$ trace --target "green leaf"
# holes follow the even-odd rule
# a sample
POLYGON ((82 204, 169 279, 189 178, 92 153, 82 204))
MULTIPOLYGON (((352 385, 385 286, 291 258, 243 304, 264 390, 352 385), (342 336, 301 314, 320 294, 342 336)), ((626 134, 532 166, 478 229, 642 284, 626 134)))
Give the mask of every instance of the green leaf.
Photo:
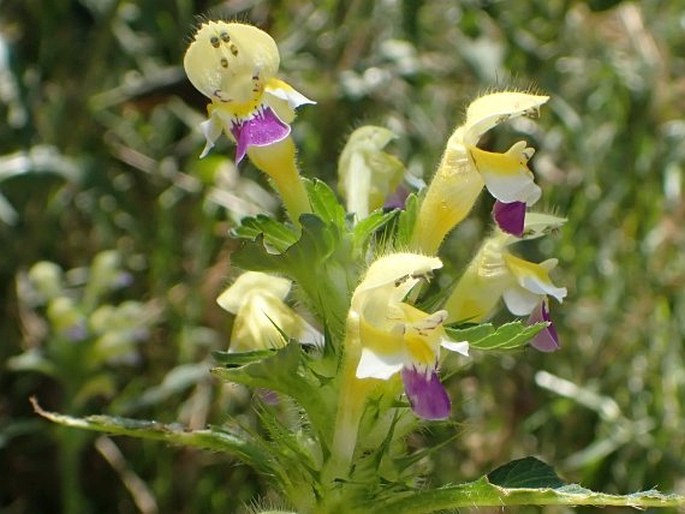
POLYGON ((512 350, 525 345, 539 332, 547 326, 546 322, 529 325, 520 321, 515 321, 500 326, 496 328, 490 323, 466 327, 467 328, 446 328, 447 333, 451 339, 459 341, 468 341, 471 347, 475 349, 487 351, 492 350, 512 350))
POLYGON ((229 368, 243 366, 252 362, 260 361, 277 353, 277 350, 267 349, 265 350, 259 350, 244 352, 238 352, 216 351, 212 355, 217 362, 229 368))
POLYGON ((334 192, 325 182, 316 179, 312 181, 306 181, 312 212, 325 222, 332 223, 341 229, 345 226, 346 212, 344 208, 339 202, 334 192))
POLYGON ((266 243, 271 246, 277 251, 281 253, 296 242, 298 238, 298 233, 271 217, 264 215, 259 215, 255 217, 245 218, 241 221, 241 225, 234 229, 232 233, 234 237, 253 240, 262 235, 266 243))
POLYGON ((410 242, 419 210, 419 199, 416 193, 412 193, 407 197, 404 210, 400 214, 397 224, 397 234, 395 240, 396 248, 407 248, 410 242))
POLYGON ((424 490, 406 493, 400 493, 391 498, 377 502, 373 512, 377 514, 421 514, 467 507, 502 507, 516 505, 559 505, 626 506, 635 508, 658 507, 675 507, 685 505, 685 497, 672 494, 668 495, 653 490, 624 495, 614 495, 594 492, 574 484, 565 485, 550 466, 537 459, 531 457, 511 462, 501 467, 475 481, 457 485, 448 486, 433 490, 424 490))
POLYGON ((496 329, 492 323, 485 323, 483 324, 466 326, 458 328, 446 327, 446 330, 451 339, 462 341, 468 341, 470 345, 471 345, 487 337, 494 333, 496 329))
POLYGON ((526 457, 508 463, 488 473, 487 477, 490 483, 501 487, 516 488, 551 488, 555 489, 566 485, 558 476, 552 467, 536 458, 532 457, 526 457))
POLYGON ((398 211, 394 210, 389 212, 385 212, 381 209, 380 209, 373 212, 367 217, 361 220, 354 226, 352 235, 354 247, 362 250, 373 234, 397 216, 398 211))
POLYGON ((265 240, 264 236, 260 235, 253 241, 244 243, 232 256, 233 262, 242 268, 256 271, 285 273, 296 280, 307 277, 333 253, 337 241, 340 237, 337 227, 323 222, 319 217, 305 213, 300 219, 302 224, 302 232, 298 240, 282 252, 277 254, 269 252, 264 244, 265 240))
POLYGON ((239 367, 223 368, 213 368, 212 373, 221 379, 242 384, 250 387, 270 389, 282 393, 295 399, 308 413, 310 422, 317 430, 328 434, 332 433, 332 423, 335 416, 330 410, 335 404, 332 398, 326 398, 322 382, 311 371, 309 366, 302 363, 307 357, 298 343, 291 343, 270 356, 239 367))
POLYGON ((117 435, 123 435, 146 439, 157 440, 180 446, 199 448, 229 454, 243 461, 264 474, 273 474, 274 470, 269 452, 263 448, 260 441, 245 431, 240 429, 225 427, 190 431, 177 424, 165 424, 154 421, 146 421, 120 417, 97 415, 82 417, 77 417, 45 411, 38 404, 36 400, 32 398, 32 403, 36 412, 43 417, 53 422, 64 426, 117 435))
POLYGON ((349 289, 356 281, 350 276, 356 271, 351 262, 350 250, 342 240, 341 229, 333 223, 327 223, 317 216, 310 214, 303 214, 300 218, 302 232, 297 242, 279 254, 272 253, 265 247, 262 235, 253 242, 245 242, 232 256, 233 263, 245 269, 270 273, 284 274, 296 282, 306 295, 309 306, 322 322, 327 323, 337 332, 342 330, 349 301, 349 289), (325 298, 320 295, 325 294, 325 298))

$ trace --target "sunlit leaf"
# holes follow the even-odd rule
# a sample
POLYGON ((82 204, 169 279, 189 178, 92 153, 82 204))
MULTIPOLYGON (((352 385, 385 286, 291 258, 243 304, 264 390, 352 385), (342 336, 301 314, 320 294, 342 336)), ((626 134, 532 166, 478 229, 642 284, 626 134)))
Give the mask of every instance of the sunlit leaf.
POLYGON ((464 341, 468 341, 472 348, 480 350, 512 350, 524 346, 540 331, 546 327, 546 323, 541 323, 529 325, 519 321, 516 321, 496 327, 489 323, 462 328, 446 328, 447 333, 453 340, 464 341))
POLYGON ((594 492, 574 484, 564 484, 551 467, 536 458, 530 457, 511 462, 472 482, 448 486, 433 490, 425 490, 399 494, 387 500, 378 502, 374 509, 375 514, 421 514, 468 507, 495 507, 499 508, 516 505, 626 506, 635 508, 679 506, 685 505, 685 497, 676 495, 666 495, 654 490, 625 495, 614 495, 594 492))

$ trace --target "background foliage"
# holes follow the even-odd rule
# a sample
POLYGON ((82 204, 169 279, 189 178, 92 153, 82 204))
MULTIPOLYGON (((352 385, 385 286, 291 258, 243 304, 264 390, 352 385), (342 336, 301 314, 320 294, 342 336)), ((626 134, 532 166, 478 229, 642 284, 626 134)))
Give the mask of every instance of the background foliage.
MULTIPOLYGON (((555 465, 564 477, 598 491, 624 493, 653 486, 685 494, 685 465, 683 332, 685 328, 685 207, 682 178, 685 155, 685 18, 679 1, 543 1, 519 2, 325 1, 321 2, 61 0, 3 1, 0 16, 0 234, 0 470, 0 513, 54 512, 235 512, 266 494, 256 474, 209 453, 170 449, 158 443, 102 438, 56 428, 34 417, 27 398, 35 393, 46 408, 74 414, 102 412, 199 427, 235 416, 248 424, 253 417, 247 390, 219 386, 209 377, 210 351, 226 349, 231 318, 215 306, 214 298, 232 275, 228 232, 238 213, 274 212, 278 208, 262 178, 246 162, 236 171, 229 144, 220 145, 210 158, 198 162, 205 102, 188 84, 179 66, 198 13, 249 20, 272 33, 282 51, 282 76, 319 104, 302 110, 295 128, 304 173, 334 183, 337 157, 348 133, 363 122, 388 126, 399 135, 392 149, 417 176, 429 177, 466 103, 481 91, 503 87, 534 88, 553 97, 537 124, 521 123, 497 133, 485 144, 502 149, 516 137, 528 137, 538 149, 533 165, 546 207, 570 218, 558 236, 526 251, 559 257, 562 265, 555 282, 569 287, 569 299, 553 312, 564 348, 553 356, 527 352, 475 359, 469 368, 449 381, 461 435, 431 463, 436 483, 470 479, 513 458, 534 454, 555 465), (39 290, 27 271, 43 259, 57 264, 65 273, 49 294, 39 290), (66 313, 48 304, 54 297, 68 298, 84 334, 64 330, 66 313), (113 312, 141 330, 122 336, 113 312), (116 256, 103 280, 103 251, 116 256)), ((467 262, 487 227, 490 200, 482 198, 473 216, 452 234, 443 255, 449 263, 441 285, 447 285, 467 262)), ((415 437, 416 448, 450 437, 453 427, 437 426, 415 437)))

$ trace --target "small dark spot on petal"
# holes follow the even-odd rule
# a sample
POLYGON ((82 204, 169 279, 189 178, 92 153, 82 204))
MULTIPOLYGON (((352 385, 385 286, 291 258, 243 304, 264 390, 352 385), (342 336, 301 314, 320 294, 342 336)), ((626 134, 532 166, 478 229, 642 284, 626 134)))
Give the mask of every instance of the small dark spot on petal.
POLYGON ((210 41, 211 45, 215 48, 218 48, 220 44, 219 38, 215 36, 210 37, 210 41))
POLYGON ((238 49, 238 48, 235 44, 231 43, 229 47, 231 52, 234 56, 237 56, 239 52, 238 49))
POLYGON ((222 41, 226 43, 227 43, 230 41, 230 37, 228 33, 226 32, 222 32, 220 35, 222 41))
POLYGON ((224 68, 228 68, 228 64, 229 66, 228 60, 224 57, 222 57, 220 61, 221 66, 224 68))

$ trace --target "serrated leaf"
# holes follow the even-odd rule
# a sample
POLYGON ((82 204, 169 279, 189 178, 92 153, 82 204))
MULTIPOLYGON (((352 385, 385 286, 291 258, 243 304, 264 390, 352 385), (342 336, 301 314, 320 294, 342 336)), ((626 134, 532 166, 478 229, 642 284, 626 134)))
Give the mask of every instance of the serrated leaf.
POLYGON ((245 269, 256 271, 284 273, 297 280, 310 274, 313 268, 322 265, 324 260, 331 255, 339 238, 339 233, 336 227, 325 223, 319 217, 305 213, 300 219, 302 226, 302 232, 298 240, 279 254, 270 253, 264 245, 264 236, 259 236, 253 241, 244 243, 232 256, 233 262, 245 269))
POLYGON ((477 342, 494 333, 496 329, 492 323, 485 323, 484 324, 474 325, 458 328, 446 327, 446 330, 451 339, 461 341, 468 341, 472 345, 477 342))
POLYGON ((259 215, 255 217, 245 218, 241 220, 241 224, 232 231, 232 236, 240 238, 254 240, 259 236, 263 235, 264 241, 279 253, 284 251, 298 240, 298 233, 292 229, 271 217, 263 215, 259 215))
POLYGON ((626 506, 634 508, 659 507, 675 507, 685 505, 685 497, 673 494, 669 495, 653 490, 624 495, 616 495, 594 492, 574 484, 565 485, 550 466, 532 457, 528 457, 510 463, 498 468, 486 476, 472 482, 444 487, 433 490, 424 490, 396 495, 386 500, 377 502, 374 509, 375 514, 425 514, 434 512, 458 509, 462 507, 502 507, 516 505, 626 506))
POLYGON ((546 327, 547 323, 539 323, 529 325, 520 321, 515 321, 496 327, 489 323, 463 328, 446 328, 447 333, 451 339, 468 341, 471 347, 475 349, 487 351, 494 350, 512 350, 525 345, 540 331, 546 327))
POLYGON ((313 214, 315 214, 325 222, 332 223, 342 229, 345 225, 346 212, 343 206, 339 202, 334 192, 325 182, 315 179, 316 180, 306 182, 308 192, 313 214))

